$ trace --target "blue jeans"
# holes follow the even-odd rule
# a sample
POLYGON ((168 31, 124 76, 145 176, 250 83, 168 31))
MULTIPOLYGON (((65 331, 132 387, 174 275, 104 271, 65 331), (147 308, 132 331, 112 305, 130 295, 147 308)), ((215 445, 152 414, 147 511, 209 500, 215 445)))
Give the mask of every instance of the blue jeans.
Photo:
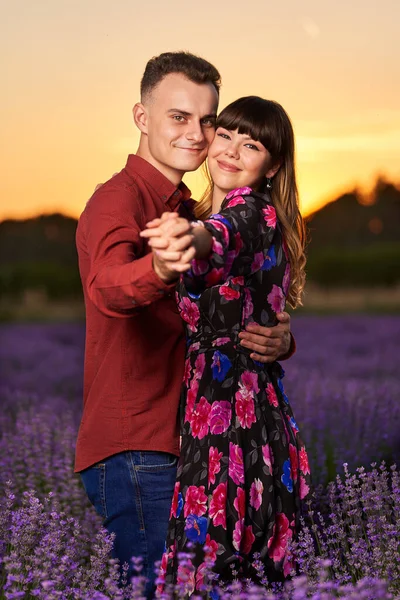
POLYGON ((111 533, 116 533, 113 554, 114 558, 118 558, 121 565, 125 562, 129 563, 128 581, 133 574, 131 558, 140 556, 143 560, 143 569, 142 574, 148 578, 146 594, 149 599, 153 596, 155 575, 154 570, 154 563, 161 559, 164 548, 176 475, 177 456, 162 452, 127 451, 110 457, 81 472, 83 483, 89 499, 103 520, 104 527, 111 533))

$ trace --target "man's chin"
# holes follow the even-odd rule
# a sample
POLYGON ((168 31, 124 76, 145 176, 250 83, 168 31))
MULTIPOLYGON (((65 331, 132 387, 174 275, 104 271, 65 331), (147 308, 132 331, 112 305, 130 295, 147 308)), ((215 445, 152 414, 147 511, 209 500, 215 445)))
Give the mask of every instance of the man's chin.
POLYGON ((175 164, 175 168, 183 172, 189 172, 197 170, 203 163, 205 159, 205 157, 201 159, 197 158, 195 160, 194 156, 193 159, 189 160, 177 161, 175 164))

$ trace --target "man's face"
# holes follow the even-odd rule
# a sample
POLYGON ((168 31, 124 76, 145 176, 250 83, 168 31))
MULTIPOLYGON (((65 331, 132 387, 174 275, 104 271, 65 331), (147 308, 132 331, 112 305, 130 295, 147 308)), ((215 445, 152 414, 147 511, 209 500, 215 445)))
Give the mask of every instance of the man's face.
POLYGON ((180 178, 185 172, 197 170, 206 158, 209 146, 214 137, 216 113, 218 105, 218 95, 212 83, 202 84, 197 84, 178 74, 168 74, 151 93, 144 103, 147 115, 147 135, 148 149, 153 165, 166 175, 173 173, 178 174, 180 178))

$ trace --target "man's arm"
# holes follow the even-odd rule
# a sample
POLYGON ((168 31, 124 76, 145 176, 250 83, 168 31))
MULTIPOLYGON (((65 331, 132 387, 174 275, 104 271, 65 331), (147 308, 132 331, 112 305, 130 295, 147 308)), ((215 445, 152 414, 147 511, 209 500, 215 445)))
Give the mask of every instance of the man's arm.
POLYGON ((146 249, 145 242, 138 234, 144 226, 144 217, 141 204, 141 199, 135 188, 120 189, 116 188, 110 190, 107 186, 102 186, 90 200, 84 214, 85 222, 82 224, 86 232, 85 240, 90 262, 90 270, 85 285, 90 299, 103 314, 112 317, 131 317, 141 308, 159 299, 174 289, 174 283, 164 283, 153 269, 153 253, 145 254, 146 249))
POLYGON ((273 327, 265 327, 253 323, 248 325, 245 331, 240 332, 241 345, 252 350, 251 358, 263 363, 269 363, 278 360, 285 360, 291 357, 296 351, 296 345, 294 337, 290 330, 290 317, 288 313, 285 312, 276 314, 280 324, 273 327))

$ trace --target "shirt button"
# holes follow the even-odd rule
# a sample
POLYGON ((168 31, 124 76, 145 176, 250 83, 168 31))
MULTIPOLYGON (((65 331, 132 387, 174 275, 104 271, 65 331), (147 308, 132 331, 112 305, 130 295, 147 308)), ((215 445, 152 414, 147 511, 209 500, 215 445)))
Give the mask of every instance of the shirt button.
POLYGON ((164 195, 162 195, 162 199, 165 200, 167 199, 167 197, 164 193, 164 195))
POLYGON ((132 305, 136 305, 136 301, 134 300, 132 300, 132 305))

